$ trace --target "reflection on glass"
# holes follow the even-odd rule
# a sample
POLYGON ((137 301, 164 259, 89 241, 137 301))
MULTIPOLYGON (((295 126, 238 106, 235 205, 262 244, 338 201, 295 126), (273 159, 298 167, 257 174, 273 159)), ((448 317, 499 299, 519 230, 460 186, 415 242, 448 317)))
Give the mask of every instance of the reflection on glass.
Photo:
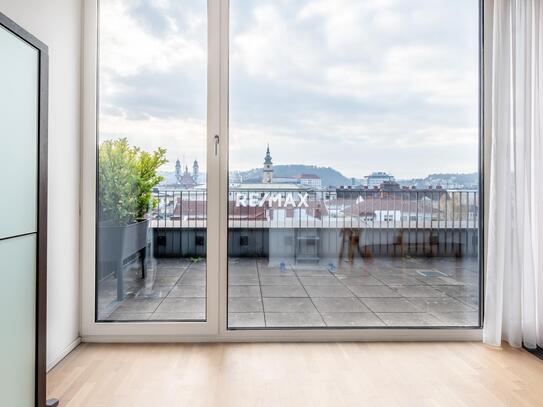
POLYGON ((100 0, 99 104, 99 140, 97 182, 96 296, 97 300, 96 319, 102 321, 191 320, 206 320, 206 174, 200 169, 205 169, 207 40, 207 11, 205 1, 166 2, 160 1, 100 0))
POLYGON ((35 234, 21 236, 0 240, 0 267, 5 289, 3 294, 0 298, 0 306, 2 310, 0 317, 4 333, 0 338, 0 355, 3 367, 0 371, 0 378, 3 384, 3 399, 13 405, 31 406, 35 404, 36 348, 36 256, 37 239, 35 234))
POLYGON ((477 0, 393 2, 369 1, 359 2, 312 0, 285 2, 232 0, 230 30, 230 121, 228 271, 228 328, 479 326, 479 270, 478 77, 478 4, 477 0))
POLYGON ((3 191, 8 191, 0 201, 0 239, 35 232, 37 228, 37 148, 38 118, 38 93, 39 61, 38 51, 27 43, 4 28, 0 24, 0 48, 3 54, 11 56, 0 63, 0 111, 2 115, 0 121, 0 133, 2 137, 0 147, 2 154, 0 161, 0 173, 5 174, 0 181, 0 185, 3 191), (6 174, 16 174, 16 176, 10 176, 6 174))

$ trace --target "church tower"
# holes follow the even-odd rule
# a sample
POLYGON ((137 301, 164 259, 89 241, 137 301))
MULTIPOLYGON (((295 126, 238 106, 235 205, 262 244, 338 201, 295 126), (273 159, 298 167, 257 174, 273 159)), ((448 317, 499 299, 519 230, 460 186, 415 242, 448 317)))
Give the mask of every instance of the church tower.
POLYGON ((196 184, 198 183, 199 175, 199 166, 197 160, 195 160, 193 164, 193 168, 192 177, 193 179, 196 184))
POLYGON ((272 183, 273 179, 273 167, 272 158, 270 154, 269 146, 268 144, 267 149, 263 168, 263 172, 262 183, 268 184, 272 183))
POLYGON ((175 176, 178 184, 180 183, 182 175, 181 172, 181 165, 179 159, 176 160, 175 169, 175 176))

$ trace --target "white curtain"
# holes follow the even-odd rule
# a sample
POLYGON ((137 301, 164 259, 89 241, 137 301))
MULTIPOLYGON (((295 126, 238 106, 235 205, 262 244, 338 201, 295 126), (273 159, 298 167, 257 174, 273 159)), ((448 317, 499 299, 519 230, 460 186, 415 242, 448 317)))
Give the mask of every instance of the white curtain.
POLYGON ((484 343, 498 346, 504 340, 515 346, 525 345, 530 348, 543 345, 543 187, 542 98, 543 92, 541 78, 543 63, 543 13, 542 0, 494 0, 492 75, 492 140, 490 184, 486 292, 485 302, 484 343))

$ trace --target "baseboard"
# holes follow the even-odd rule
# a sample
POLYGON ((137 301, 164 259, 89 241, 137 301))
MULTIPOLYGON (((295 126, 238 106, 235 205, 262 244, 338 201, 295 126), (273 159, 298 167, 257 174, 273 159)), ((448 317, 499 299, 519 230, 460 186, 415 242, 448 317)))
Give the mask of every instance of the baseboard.
POLYGON ((51 370, 59 363, 70 353, 81 343, 81 337, 78 337, 55 358, 47 363, 47 373, 51 370))

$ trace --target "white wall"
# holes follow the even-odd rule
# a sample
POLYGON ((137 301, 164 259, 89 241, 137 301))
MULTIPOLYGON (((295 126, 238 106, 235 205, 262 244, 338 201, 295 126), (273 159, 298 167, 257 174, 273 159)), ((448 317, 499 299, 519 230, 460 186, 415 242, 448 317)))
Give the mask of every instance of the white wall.
POLYGON ((49 368, 61 358, 79 336, 79 187, 80 165, 80 126, 81 4, 81 0, 0 0, 0 11, 49 46, 50 65, 49 90, 49 157, 48 246, 48 314, 47 361, 49 368))

